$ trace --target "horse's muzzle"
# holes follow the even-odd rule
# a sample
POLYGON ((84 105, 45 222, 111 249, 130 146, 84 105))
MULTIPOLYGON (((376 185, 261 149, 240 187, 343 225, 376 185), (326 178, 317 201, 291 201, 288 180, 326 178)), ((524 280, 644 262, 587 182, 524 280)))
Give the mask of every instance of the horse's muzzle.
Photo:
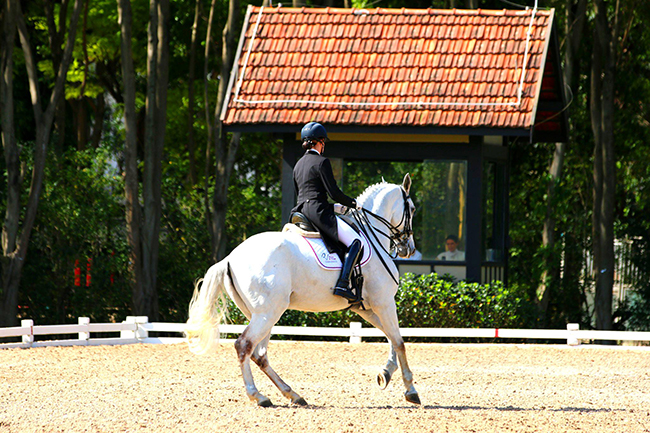
POLYGON ((400 258, 404 258, 405 259, 410 257, 415 253, 416 249, 414 243, 410 238, 409 241, 405 244, 400 244, 397 248, 397 254, 400 258))

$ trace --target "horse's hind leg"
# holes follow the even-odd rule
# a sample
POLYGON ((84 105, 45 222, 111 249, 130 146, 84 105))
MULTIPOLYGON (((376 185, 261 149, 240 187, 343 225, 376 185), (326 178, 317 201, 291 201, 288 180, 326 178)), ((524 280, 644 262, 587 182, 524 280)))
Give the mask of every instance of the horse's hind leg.
MULTIPOLYGON (((381 389, 385 389, 391 380, 393 374, 398 368, 396 352, 390 340, 388 340, 390 348, 388 361, 382 370, 377 376, 377 383, 381 389)), ((385 333, 382 323, 378 316, 371 310, 360 310, 353 310, 367 321, 378 329, 385 333)))
POLYGON ((255 385, 250 365, 250 360, 254 350, 265 338, 269 334, 274 323, 278 320, 281 313, 275 317, 271 317, 261 314, 254 314, 251 316, 250 323, 236 341, 235 346, 238 356, 247 394, 252 401, 256 402, 259 406, 266 407, 273 406, 270 400, 258 391, 255 385))
POLYGON ((270 335, 269 333, 257 346, 253 352, 251 358, 267 376, 271 380, 284 396, 290 399, 291 403, 299 405, 306 406, 307 402, 299 395, 287 384, 283 381, 270 365, 267 352, 270 335))

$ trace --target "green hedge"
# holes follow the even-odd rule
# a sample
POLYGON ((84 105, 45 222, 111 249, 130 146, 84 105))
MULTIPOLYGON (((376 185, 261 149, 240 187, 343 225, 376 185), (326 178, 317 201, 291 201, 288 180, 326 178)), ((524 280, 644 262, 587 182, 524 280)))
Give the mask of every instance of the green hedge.
MULTIPOLYGON (((467 328, 492 327, 508 328, 528 327, 535 314, 525 301, 499 282, 488 284, 454 282, 449 278, 434 273, 426 275, 407 274, 401 278, 400 287, 396 296, 398 315, 401 327, 438 327, 467 328)), ((348 311, 340 311, 328 313, 312 313, 290 310, 283 315, 278 324, 288 326, 347 327, 351 321, 360 321, 360 317, 348 311)), ((231 323, 246 323, 246 319, 232 303, 230 310, 231 323)))
POLYGON ((397 309, 401 327, 489 328, 494 327, 507 328, 528 327, 534 319, 534 311, 527 302, 500 282, 487 284, 469 283, 463 281, 454 282, 449 278, 434 273, 426 275, 407 274, 401 279, 400 288, 396 296, 397 309))

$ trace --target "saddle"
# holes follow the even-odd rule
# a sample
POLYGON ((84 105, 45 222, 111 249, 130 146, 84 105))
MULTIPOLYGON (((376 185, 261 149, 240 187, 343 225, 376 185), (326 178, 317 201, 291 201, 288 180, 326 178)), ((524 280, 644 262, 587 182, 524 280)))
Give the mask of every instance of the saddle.
MULTIPOLYGON (((354 267, 350 276, 350 284, 355 293, 356 299, 348 301, 350 305, 349 308, 356 305, 360 305, 362 309, 366 310, 363 304, 362 291, 364 279, 361 268, 360 259, 354 267)), ((290 216, 289 222, 295 225, 310 237, 316 237, 313 235, 318 235, 318 231, 304 214, 297 212, 293 212, 290 216)), ((338 215, 347 223, 359 234, 360 230, 353 219, 346 215, 338 215)))
POLYGON ((304 231, 309 232, 317 232, 317 230, 305 215, 299 212, 293 212, 290 216, 290 223, 294 224, 304 231))
MULTIPOLYGON (((318 231, 309 220, 305 215, 299 212, 293 212, 290 216, 290 223, 296 225, 302 230, 306 232, 318 232, 318 231)), ((354 219, 347 215, 337 215, 337 217, 342 219, 349 225, 354 229, 357 234, 360 234, 361 232, 354 219)))

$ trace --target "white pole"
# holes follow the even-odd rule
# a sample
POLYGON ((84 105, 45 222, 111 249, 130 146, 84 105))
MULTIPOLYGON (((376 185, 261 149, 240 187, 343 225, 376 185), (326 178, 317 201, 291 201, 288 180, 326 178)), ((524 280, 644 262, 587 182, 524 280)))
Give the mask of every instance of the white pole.
POLYGON ((90 337, 89 326, 90 322, 90 318, 86 317, 79 317, 78 319, 78 323, 79 325, 83 325, 85 327, 85 331, 82 331, 78 333, 78 340, 87 341, 88 341, 90 337))
POLYGON ((361 322, 350 322, 350 341, 348 342, 355 344, 361 343, 362 339, 361 338, 361 332, 362 326, 361 322))
MULTIPOLYGON (((569 335, 567 339, 567 345, 573 346, 577 346, 581 344, 580 343, 579 339, 573 336, 569 335)), ((570 323, 568 324, 567 325, 567 331, 571 331, 569 333, 570 335, 572 331, 579 331, 579 324, 575 323, 570 323)))
POLYGON ((145 339, 148 338, 148 330, 141 326, 148 323, 148 316, 136 316, 135 319, 135 323, 137 324, 137 328, 135 332, 135 338, 140 342, 145 339))
MULTIPOLYGON (((120 331, 120 338, 123 339, 134 339, 136 338, 136 334, 134 330, 124 330, 120 331)), ((131 324, 135 324, 136 322, 136 317, 134 316, 127 316, 125 321, 123 323, 131 324)))
POLYGON ((22 343, 31 346, 34 341, 34 337, 33 330, 34 323, 32 319, 23 319, 25 320, 21 320, 21 327, 26 328, 24 327, 29 327, 30 329, 30 334, 28 335, 23 335, 22 338, 22 343))

